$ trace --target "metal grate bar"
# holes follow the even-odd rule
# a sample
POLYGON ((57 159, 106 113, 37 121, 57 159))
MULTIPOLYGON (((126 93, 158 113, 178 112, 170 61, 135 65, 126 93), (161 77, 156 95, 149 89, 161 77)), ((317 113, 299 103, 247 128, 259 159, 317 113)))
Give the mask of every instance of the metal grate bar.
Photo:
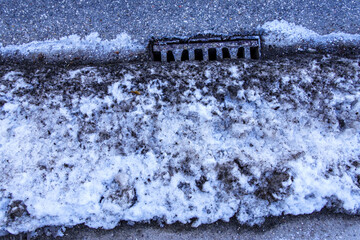
POLYGON ((235 59, 243 58, 248 59, 259 59, 261 56, 261 51, 260 36, 236 36, 224 39, 220 37, 199 38, 189 39, 185 41, 181 39, 159 40, 155 40, 150 43, 150 51, 152 60, 164 62, 169 61, 184 61, 188 60, 192 61, 197 60, 202 61, 217 60, 221 60, 226 58, 235 59), (161 60, 159 57, 159 53, 161 53, 161 60), (167 55, 170 54, 170 57, 167 55))

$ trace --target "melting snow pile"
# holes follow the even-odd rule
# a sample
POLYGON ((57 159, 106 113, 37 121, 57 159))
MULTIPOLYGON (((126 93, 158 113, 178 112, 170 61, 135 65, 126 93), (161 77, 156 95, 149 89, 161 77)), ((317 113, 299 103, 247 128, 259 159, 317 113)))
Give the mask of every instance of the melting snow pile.
POLYGON ((258 28, 264 31, 264 37, 265 43, 263 44, 270 45, 280 47, 292 46, 296 45, 300 47, 305 44, 312 47, 317 47, 323 45, 332 46, 348 44, 355 45, 359 46, 360 42, 360 34, 351 34, 340 32, 336 32, 324 35, 321 35, 313 31, 302 26, 291 23, 284 20, 273 20, 275 21, 267 22, 258 28))
POLYGON ((220 220, 227 221, 235 215, 239 222, 252 225, 261 223, 265 217, 273 215, 310 213, 328 207, 358 215, 360 208, 360 114, 360 101, 359 60, 319 58, 255 62, 197 64, 161 65, 141 64, 87 68, 65 69, 45 67, 40 69, 1 67, 0 86, 0 233, 28 231, 47 225, 73 225, 83 223, 91 227, 114 228, 120 220, 131 221, 191 222, 195 226, 220 220))

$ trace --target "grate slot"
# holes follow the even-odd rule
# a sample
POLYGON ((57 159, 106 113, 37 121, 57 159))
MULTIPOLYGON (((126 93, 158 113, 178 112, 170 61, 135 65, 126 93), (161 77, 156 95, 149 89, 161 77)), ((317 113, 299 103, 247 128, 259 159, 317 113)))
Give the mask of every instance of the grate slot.
POLYGON ((242 47, 238 49, 237 54, 237 58, 245 58, 245 52, 243 47, 242 47))
POLYGON ((175 59, 174 55, 172 51, 168 51, 167 54, 167 62, 175 61, 175 59))
POLYGON ((230 53, 228 48, 222 48, 222 55, 223 59, 230 59, 231 58, 230 53))
POLYGON ((209 49, 208 50, 208 56, 210 61, 217 60, 217 53, 216 48, 211 48, 209 49))
POLYGON ((161 52, 159 51, 154 51, 153 54, 153 60, 156 61, 160 61, 161 63, 161 52))
POLYGON ((195 49, 194 53, 195 55, 195 60, 202 61, 203 59, 203 53, 202 49, 195 49))
POLYGON ((182 61, 188 61, 189 59, 189 51, 186 49, 182 51, 181 60, 182 61))
POLYGON ((259 59, 259 47, 250 47, 250 51, 251 59, 259 59))

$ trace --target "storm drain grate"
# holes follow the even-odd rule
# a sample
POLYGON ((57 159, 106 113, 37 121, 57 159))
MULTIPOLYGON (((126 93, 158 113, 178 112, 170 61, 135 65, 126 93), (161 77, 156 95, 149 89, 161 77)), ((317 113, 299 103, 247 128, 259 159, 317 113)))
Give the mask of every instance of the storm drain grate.
POLYGON ((191 61, 195 60, 200 61, 213 61, 227 59, 259 59, 261 56, 261 51, 260 36, 233 36, 231 37, 203 37, 191 38, 186 40, 180 39, 172 39, 154 40, 150 42, 150 54, 153 61, 167 62, 178 61, 191 61))

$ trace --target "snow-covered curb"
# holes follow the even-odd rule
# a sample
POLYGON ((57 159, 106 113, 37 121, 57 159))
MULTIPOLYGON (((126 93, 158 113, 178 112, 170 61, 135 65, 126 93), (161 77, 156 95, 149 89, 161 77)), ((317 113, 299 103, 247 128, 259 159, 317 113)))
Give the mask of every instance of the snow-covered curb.
POLYGON ((124 65, 102 68, 83 68, 68 70, 53 68, 22 70, 2 67, 0 85, 0 187, 0 231, 14 233, 33 230, 46 225, 74 225, 83 223, 92 227, 114 228, 119 221, 148 221, 152 219, 168 223, 180 222, 185 223, 192 222, 194 226, 219 220, 228 221, 234 214, 240 223, 251 224, 261 223, 267 215, 302 214, 318 211, 326 206, 356 214, 360 211, 360 147, 359 60, 325 58, 316 60, 305 59, 258 62, 248 62, 199 65, 191 63, 168 67, 148 64, 124 65))

